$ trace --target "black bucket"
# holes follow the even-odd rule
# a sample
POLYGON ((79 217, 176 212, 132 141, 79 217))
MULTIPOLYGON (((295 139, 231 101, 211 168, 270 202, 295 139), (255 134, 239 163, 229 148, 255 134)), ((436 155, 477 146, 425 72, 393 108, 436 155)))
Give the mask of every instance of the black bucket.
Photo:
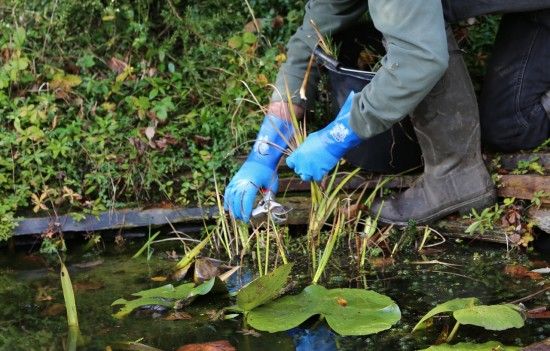
MULTIPOLYGON (((344 158, 351 163, 369 172, 389 174, 399 173, 417 168, 422 164, 421 153, 410 118, 406 117, 387 131, 365 140, 359 145, 348 152, 344 158)), ((329 78, 332 101, 336 104, 339 110, 352 90, 358 94, 372 79, 375 73, 360 70, 345 68, 334 58, 324 53, 321 49, 317 48, 314 53, 317 63, 325 68, 329 78)))

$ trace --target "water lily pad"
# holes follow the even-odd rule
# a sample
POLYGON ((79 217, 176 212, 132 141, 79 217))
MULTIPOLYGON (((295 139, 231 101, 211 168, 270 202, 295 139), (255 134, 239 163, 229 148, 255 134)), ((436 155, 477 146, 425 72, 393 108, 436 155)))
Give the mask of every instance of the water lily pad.
POLYGON ((489 330, 495 330, 499 331, 511 328, 521 328, 524 324, 524 320, 521 314, 515 305, 508 304, 502 305, 485 305, 473 306, 455 311, 453 314, 454 318, 461 324, 469 324, 479 326, 489 330))
POLYGON ((505 346, 498 342, 494 341, 490 341, 485 343, 481 344, 470 343, 464 342, 453 345, 445 344, 438 345, 427 348, 419 351, 491 351, 495 350, 504 351, 511 351, 518 350, 521 348, 513 346, 505 346))
POLYGON ((388 297, 372 291, 360 289, 327 289, 318 285, 307 286, 299 295, 286 296, 254 309, 247 314, 247 322, 255 329, 272 332, 276 332, 290 329, 299 325, 307 319, 315 315, 320 315, 324 317, 331 328, 341 335, 364 335, 376 333, 387 329, 400 320, 401 315, 399 307, 388 297))
POLYGON ((425 321, 434 316, 441 313, 449 312, 453 312, 462 309, 480 304, 480 301, 474 297, 469 298, 459 298, 448 301, 438 305, 431 310, 423 316, 421 320, 417 323, 413 329, 413 331, 417 330, 423 327, 425 321))
POLYGON ((113 315, 116 318, 122 318, 131 313, 134 309, 145 306, 155 305, 173 308, 177 300, 189 299, 195 296, 208 294, 211 291, 215 284, 216 278, 213 278, 197 286, 193 283, 182 284, 176 287, 171 284, 152 289, 140 291, 132 294, 134 296, 140 297, 129 301, 123 298, 118 299, 111 304, 111 306, 119 305, 123 305, 122 308, 113 315))
POLYGON ((265 275, 254 280, 239 290, 237 297, 237 306, 244 311, 249 311, 274 299, 280 292, 286 283, 293 265, 292 262, 281 266, 266 275, 265 275))

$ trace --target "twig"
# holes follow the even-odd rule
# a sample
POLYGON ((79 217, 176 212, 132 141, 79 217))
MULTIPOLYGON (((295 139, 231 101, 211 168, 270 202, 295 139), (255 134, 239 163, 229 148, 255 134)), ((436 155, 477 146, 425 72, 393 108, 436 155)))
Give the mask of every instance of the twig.
POLYGON ((436 270, 433 270, 429 271, 426 272, 430 272, 441 273, 454 275, 469 279, 480 283, 486 284, 486 283, 480 280, 473 278, 469 277, 465 275, 453 272, 449 272, 436 270))
POLYGON ((444 262, 437 260, 431 260, 429 261, 413 261, 408 263, 411 264, 440 264, 446 266, 463 266, 459 264, 455 264, 444 262))
POLYGON ((510 304, 516 304, 530 299, 536 296, 549 290, 550 290, 550 286, 548 286, 544 288, 529 295, 519 299, 510 302, 510 304))

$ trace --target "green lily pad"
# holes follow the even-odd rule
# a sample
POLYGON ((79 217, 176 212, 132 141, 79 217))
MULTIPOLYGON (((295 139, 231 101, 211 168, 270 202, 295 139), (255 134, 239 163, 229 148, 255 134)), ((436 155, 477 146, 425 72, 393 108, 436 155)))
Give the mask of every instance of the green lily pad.
POLYGON ((520 328, 524 326, 524 320, 521 314, 518 310, 516 306, 509 304, 504 304, 502 305, 487 305, 471 306, 467 308, 456 310, 453 314, 454 318, 461 324, 469 324, 479 326, 489 330, 494 330, 498 331, 513 328, 520 328))
POLYGON ((454 344, 456 345, 443 344, 430 347, 419 351, 492 351, 496 350, 503 351, 511 351, 520 350, 520 347, 510 346, 505 346, 498 342, 494 341, 490 341, 482 344, 469 343, 465 342, 454 344))
POLYGON ((330 327, 340 335, 364 335, 376 333, 388 329, 401 319, 400 308, 388 297, 369 290, 357 289, 327 289, 318 285, 309 285, 299 295, 286 296, 254 309, 247 314, 247 321, 250 326, 262 331, 276 332, 290 329, 299 325, 310 317, 318 314, 325 318, 330 327))
POLYGON ((134 296, 140 297, 129 301, 123 298, 118 299, 111 304, 111 306, 119 305, 123 305, 113 316, 120 319, 131 313, 134 309, 145 306, 156 305, 173 308, 177 300, 189 299, 199 295, 205 295, 211 291, 215 284, 216 278, 213 278, 197 286, 193 283, 182 284, 176 287, 171 284, 165 285, 157 288, 140 291, 132 294, 134 296))
POLYGON ((431 310, 423 316, 421 320, 417 323, 413 329, 413 331, 417 330, 423 327, 425 321, 434 316, 441 313, 449 312, 453 312, 462 309, 480 304, 480 302, 477 298, 473 297, 471 298, 459 298, 448 301, 438 305, 431 310))
POLYGON ((276 298, 286 283, 293 265, 292 262, 281 266, 266 275, 265 275, 254 280, 239 290, 237 294, 237 306, 244 311, 249 311, 276 298))

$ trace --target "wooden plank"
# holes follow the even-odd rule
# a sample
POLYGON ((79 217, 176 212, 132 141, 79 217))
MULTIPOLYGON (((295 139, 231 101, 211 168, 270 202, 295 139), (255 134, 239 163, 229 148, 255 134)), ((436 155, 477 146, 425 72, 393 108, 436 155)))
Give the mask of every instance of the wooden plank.
MULTIPOLYGON (((460 218, 454 218, 451 220, 441 220, 432 225, 433 228, 437 230, 446 237, 451 238, 457 238, 466 240, 490 242, 501 244, 506 244, 506 232, 501 228, 496 225, 494 229, 486 231, 483 235, 473 235, 465 233, 466 228, 471 224, 471 220, 460 218)), ((309 197, 301 196, 295 196, 291 197, 287 197, 281 200, 285 205, 291 207, 292 211, 288 215, 288 219, 287 224, 307 224, 309 219, 310 203, 309 197)))
MULTIPOLYGON (((130 209, 104 212, 97 216, 87 215, 83 221, 75 221, 71 216, 65 215, 55 218, 28 218, 20 220, 14 231, 14 235, 39 234, 53 229, 64 232, 87 232, 111 229, 130 228, 165 225, 169 223, 194 224, 200 224, 205 220, 212 220, 217 214, 217 207, 203 208, 139 209, 130 209)), ((499 188, 499 195, 505 197, 513 197, 525 199, 530 199, 535 191, 542 190, 550 191, 550 177, 527 175, 507 175, 502 177, 503 187, 499 188)), ((288 224, 306 224, 308 220, 310 201, 309 197, 289 197, 283 198, 281 194, 285 192, 308 192, 310 186, 308 182, 303 182, 296 178, 283 178, 281 182, 280 201, 295 209, 289 215, 288 224)), ((347 191, 366 186, 372 190, 384 176, 360 175, 352 179, 345 188, 347 191)), ((391 188, 405 188, 410 186, 418 176, 407 176, 393 177, 387 186, 391 188)), ((452 232, 462 232, 467 226, 461 229, 452 227, 452 232)))
POLYGON ((550 152, 540 152, 538 153, 516 153, 496 155, 491 155, 491 158, 500 157, 500 163, 503 169, 511 171, 517 169, 519 161, 526 161, 528 162, 536 158, 541 165, 543 169, 550 170, 550 152))
POLYGON ((195 223, 214 218, 217 213, 217 207, 202 208, 145 209, 130 209, 102 212, 98 216, 88 215, 83 220, 79 221, 74 220, 71 216, 67 215, 60 216, 56 218, 45 217, 37 218, 28 218, 19 221, 17 226, 14 231, 14 235, 23 235, 43 233, 49 230, 54 230, 64 232, 87 232, 111 229, 130 228, 165 225, 169 223, 195 223))
MULTIPOLYGON (((361 173, 353 177, 343 188, 345 190, 352 190, 365 187, 368 189, 373 189, 383 180, 388 177, 393 177, 387 184, 386 187, 391 188, 406 188, 410 187, 419 175, 392 176, 365 174, 361 173)), ((280 179, 279 191, 280 193, 289 192, 310 192, 310 183, 302 180, 296 177, 286 177, 280 179)), ((342 175, 336 177, 336 185, 346 176, 342 175)))
POLYGON ((529 218, 533 220, 534 224, 540 229, 545 232, 550 234, 550 208, 546 208, 542 207, 542 208, 531 207, 528 211, 529 218))
MULTIPOLYGON (((550 176, 534 175, 502 175, 500 183, 501 185, 498 189, 498 195, 502 197, 513 197, 521 199, 531 199, 534 197, 534 193, 538 191, 545 191, 546 193, 550 193, 550 176)), ((544 203, 550 204, 550 198, 546 197, 541 199, 544 203)))

